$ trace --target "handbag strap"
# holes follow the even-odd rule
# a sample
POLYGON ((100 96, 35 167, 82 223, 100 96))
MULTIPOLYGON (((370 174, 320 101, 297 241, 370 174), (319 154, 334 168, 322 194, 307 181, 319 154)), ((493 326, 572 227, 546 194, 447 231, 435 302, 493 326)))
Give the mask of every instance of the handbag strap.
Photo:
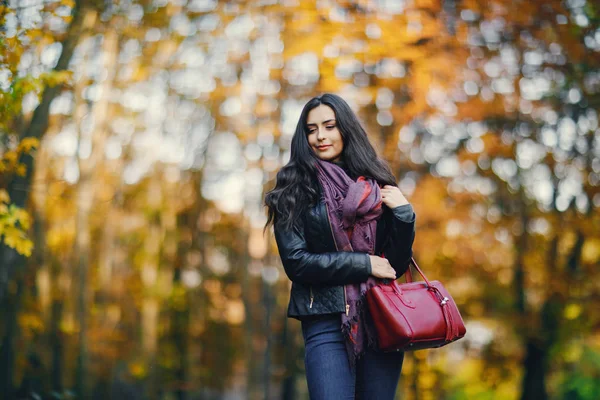
POLYGON ((410 264, 414 265, 414 266, 424 280, 426 282, 427 286, 431 286, 429 281, 424 274, 416 262, 414 258, 415 257, 411 257, 411 260, 405 274, 406 278, 406 282, 409 283, 413 282, 413 278, 411 269, 410 268, 410 264))

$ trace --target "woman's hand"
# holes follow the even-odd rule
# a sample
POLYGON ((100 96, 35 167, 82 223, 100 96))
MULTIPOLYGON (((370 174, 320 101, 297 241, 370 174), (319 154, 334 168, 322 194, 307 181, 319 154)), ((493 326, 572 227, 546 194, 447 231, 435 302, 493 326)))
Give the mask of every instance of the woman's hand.
POLYGON ((370 255, 369 254, 371 265, 372 270, 371 274, 377 278, 392 279, 396 279, 396 271, 392 267, 387 259, 378 256, 370 255))
POLYGON ((398 206, 404 205, 409 203, 398 187, 389 185, 385 185, 380 191, 382 200, 384 204, 385 204, 390 208, 394 208, 398 206))

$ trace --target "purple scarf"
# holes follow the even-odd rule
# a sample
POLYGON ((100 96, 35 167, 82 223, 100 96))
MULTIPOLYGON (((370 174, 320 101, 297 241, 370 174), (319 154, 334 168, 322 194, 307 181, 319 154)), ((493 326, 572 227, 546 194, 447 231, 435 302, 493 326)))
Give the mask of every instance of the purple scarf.
MULTIPOLYGON (((377 220, 383 212, 380 190, 376 181, 361 176, 355 181, 349 177, 342 168, 331 162, 319 160, 317 164, 317 176, 322 188, 335 243, 338 251, 359 252, 374 254, 377 220)), ((342 313, 342 332, 346 340, 346 347, 351 368, 355 366, 356 360, 362 356, 365 350, 365 344, 370 347, 376 347, 376 337, 372 326, 365 323, 365 312, 364 301, 366 291, 381 281, 371 275, 367 281, 359 284, 345 284, 345 296, 347 313, 342 313)))

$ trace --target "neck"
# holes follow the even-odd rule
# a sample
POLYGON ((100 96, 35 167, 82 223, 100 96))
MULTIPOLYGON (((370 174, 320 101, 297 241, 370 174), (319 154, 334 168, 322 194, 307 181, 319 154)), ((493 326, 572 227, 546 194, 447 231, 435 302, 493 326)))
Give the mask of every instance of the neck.
POLYGON ((340 158, 336 160, 334 160, 331 162, 343 168, 346 168, 346 163, 340 158))
POLYGON ((351 173, 347 165, 342 158, 340 158, 338 159, 330 162, 332 163, 343 169, 346 174, 352 179, 355 180, 356 178, 351 173))

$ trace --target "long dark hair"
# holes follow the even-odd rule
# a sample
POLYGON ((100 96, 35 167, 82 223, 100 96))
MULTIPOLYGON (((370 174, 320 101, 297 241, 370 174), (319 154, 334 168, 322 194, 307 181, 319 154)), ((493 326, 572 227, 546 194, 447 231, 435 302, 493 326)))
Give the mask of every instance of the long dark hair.
POLYGON ((313 206, 319 201, 319 191, 315 164, 318 158, 310 146, 307 137, 309 132, 307 124, 308 115, 311 110, 322 104, 329 106, 334 111, 336 122, 344 144, 341 159, 353 177, 364 176, 374 179, 381 185, 396 185, 396 180, 387 163, 378 157, 375 150, 369 141, 366 133, 355 114, 347 103, 339 96, 327 93, 313 98, 304 106, 291 141, 291 149, 290 160, 277 174, 275 187, 265 195, 265 204, 268 208, 268 218, 265 228, 276 222, 282 222, 289 228, 293 227, 297 220, 309 206, 313 206))

